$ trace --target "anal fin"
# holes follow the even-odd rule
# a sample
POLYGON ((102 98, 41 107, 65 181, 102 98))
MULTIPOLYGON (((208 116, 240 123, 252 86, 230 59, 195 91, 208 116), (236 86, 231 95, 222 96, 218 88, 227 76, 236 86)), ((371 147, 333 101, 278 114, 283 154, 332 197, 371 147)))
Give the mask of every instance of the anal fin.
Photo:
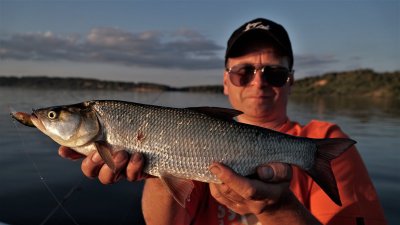
POLYGON ((167 173, 161 173, 161 174, 160 178, 166 187, 167 189, 176 201, 184 208, 185 208, 186 201, 188 200, 191 193, 194 187, 194 185, 192 181, 187 179, 179 178, 167 173))

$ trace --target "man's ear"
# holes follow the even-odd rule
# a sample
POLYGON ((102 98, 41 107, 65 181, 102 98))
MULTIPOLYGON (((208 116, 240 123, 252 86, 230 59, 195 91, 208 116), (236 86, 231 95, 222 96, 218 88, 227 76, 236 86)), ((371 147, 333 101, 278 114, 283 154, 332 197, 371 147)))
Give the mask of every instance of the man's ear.
POLYGON ((229 84, 228 86, 229 79, 228 81, 229 77, 229 76, 227 72, 225 71, 224 70, 223 81, 223 91, 224 95, 228 95, 229 91, 228 92, 229 86, 228 88, 229 84))

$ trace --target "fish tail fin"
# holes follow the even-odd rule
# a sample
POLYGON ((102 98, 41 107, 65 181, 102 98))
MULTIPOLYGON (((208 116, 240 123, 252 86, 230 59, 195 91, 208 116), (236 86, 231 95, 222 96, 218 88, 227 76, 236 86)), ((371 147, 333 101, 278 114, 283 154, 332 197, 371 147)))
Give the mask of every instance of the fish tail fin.
POLYGON ((316 156, 315 162, 313 167, 306 172, 314 179, 314 180, 324 191, 336 204, 340 206, 342 205, 337 185, 331 166, 331 160, 336 158, 349 148, 357 142, 353 140, 346 138, 328 138, 326 139, 314 139, 317 147, 316 156))

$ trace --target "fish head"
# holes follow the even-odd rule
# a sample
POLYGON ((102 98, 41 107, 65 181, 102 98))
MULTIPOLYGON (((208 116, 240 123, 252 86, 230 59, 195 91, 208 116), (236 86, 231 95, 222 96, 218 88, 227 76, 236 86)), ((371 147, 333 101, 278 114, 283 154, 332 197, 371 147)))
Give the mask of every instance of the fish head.
POLYGON ((99 135, 101 129, 96 113, 91 109, 90 104, 84 103, 72 105, 51 107, 34 110, 31 116, 32 123, 42 132, 61 145, 69 147, 76 147, 83 146, 90 143, 94 140, 95 137, 99 135))

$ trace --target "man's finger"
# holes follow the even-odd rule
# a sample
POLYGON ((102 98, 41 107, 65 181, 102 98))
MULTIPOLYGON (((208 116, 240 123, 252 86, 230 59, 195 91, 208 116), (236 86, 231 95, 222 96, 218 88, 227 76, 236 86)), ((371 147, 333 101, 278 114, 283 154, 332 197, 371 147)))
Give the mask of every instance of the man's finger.
POLYGON ((213 197, 221 204, 226 206, 228 208, 237 213, 241 214, 245 214, 247 206, 244 204, 245 200, 239 196, 235 193, 238 197, 238 199, 232 199, 232 194, 226 195, 228 194, 223 193, 223 184, 216 184, 210 183, 209 188, 210 186, 210 192, 213 197))
POLYGON ((251 198, 256 194, 251 182, 248 178, 239 175, 229 168, 219 163, 213 163, 210 168, 210 171, 215 175, 226 185, 234 191, 244 198, 251 198))
POLYGON ((245 180, 245 178, 240 176, 233 171, 233 170, 226 166, 220 163, 213 163, 210 167, 210 171, 215 175, 225 184, 231 187, 232 189, 238 183, 245 180))
POLYGON ((69 159, 74 160, 78 159, 83 158, 86 156, 77 152, 76 151, 64 146, 60 146, 59 150, 58 148, 58 153, 61 157, 69 159))
POLYGON ((225 197, 233 202, 241 202, 245 200, 240 194, 236 192, 231 188, 228 185, 224 184, 220 184, 222 185, 217 185, 217 187, 220 193, 224 195, 225 197))
POLYGON ((84 175, 90 178, 94 178, 97 177, 101 168, 104 164, 104 162, 101 157, 97 151, 90 153, 82 162, 81 167, 81 168, 84 175))
POLYGON ((103 165, 100 170, 99 175, 98 177, 101 183, 106 184, 111 184, 116 182, 121 177, 120 175, 121 171, 125 168, 127 163, 128 163, 129 157, 127 152, 123 151, 119 151, 113 155, 113 159, 115 167, 115 171, 114 171, 106 165, 103 165))
MULTIPOLYGON (((265 199, 269 198, 273 200, 278 199, 284 190, 285 192, 288 188, 290 181, 288 173, 285 168, 287 164, 278 165, 272 164, 271 168, 274 170, 274 177, 269 176, 269 179, 275 180, 280 182, 263 181, 251 179, 241 176, 237 174, 229 168, 219 163, 214 163, 210 168, 211 172, 217 176, 222 182, 243 198, 247 200, 256 200, 265 199), (277 172, 278 171, 275 175, 275 168, 277 172)), ((280 162, 275 164, 281 164, 280 162)))
POLYGON ((126 176, 128 181, 134 181, 142 179, 145 177, 142 171, 143 170, 144 162, 143 155, 137 152, 131 156, 126 169, 126 176))
POLYGON ((226 197, 224 193, 222 193, 219 186, 221 185, 219 184, 210 183, 209 186, 211 195, 220 203, 227 206, 229 205, 233 205, 234 203, 234 201, 226 197))

